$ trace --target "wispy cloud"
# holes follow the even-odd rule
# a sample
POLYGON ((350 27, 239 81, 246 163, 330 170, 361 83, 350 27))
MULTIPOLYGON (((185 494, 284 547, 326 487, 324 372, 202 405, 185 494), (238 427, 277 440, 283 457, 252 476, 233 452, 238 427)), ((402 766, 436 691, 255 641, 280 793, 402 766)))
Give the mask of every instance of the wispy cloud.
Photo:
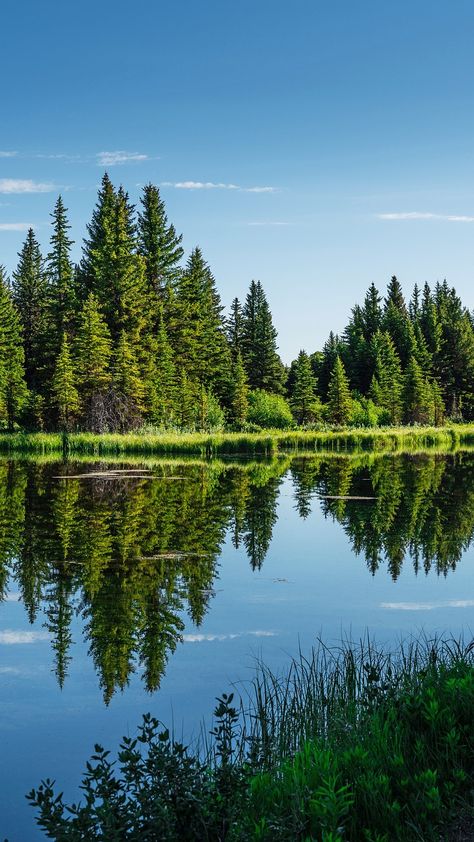
POLYGON ((294 225, 290 222, 280 221, 252 221, 247 223, 248 226, 255 227, 284 227, 294 225))
POLYGON ((244 636, 263 637, 272 637, 276 635, 276 632, 264 630, 257 630, 248 632, 221 634, 204 634, 200 633, 194 634, 187 634, 183 635, 184 642, 192 643, 231 640, 244 636))
POLYGON ((272 193, 277 192, 277 188, 270 186, 259 186, 245 187, 231 183, 191 181, 171 182, 162 182, 160 186, 188 190, 227 190, 251 193, 272 193))
POLYGON ((25 644, 30 644, 49 639, 49 634, 46 632, 38 631, 5 629, 5 630, 0 631, 0 644, 8 645, 25 644))
POLYGON ((432 610, 442 608, 467 608, 474 607, 474 600, 449 600, 451 601, 437 602, 395 602, 381 603, 381 608, 393 610, 414 611, 421 611, 432 610))
POLYGON ((8 158, 15 157, 18 153, 15 151, 10 151, 0 150, 0 158, 8 158))
POLYGON ((21 594, 18 592, 11 592, 6 595, 5 600, 7 602, 19 602, 21 598, 21 594))
POLYGON ((124 150, 117 150, 115 151, 108 151, 97 153, 96 157, 98 166, 111 166, 122 165, 128 163, 135 163, 150 160, 150 157, 146 154, 135 152, 128 152, 124 150))
POLYGON ((398 212, 394 213, 382 213, 377 215, 378 218, 382 220, 396 221, 401 220, 432 220, 456 222, 466 222, 470 223, 474 222, 474 216, 447 214, 440 214, 428 212, 398 212))
POLYGON ((0 231, 15 231, 20 232, 30 230, 28 229, 36 227, 29 223, 17 222, 13 223, 0 223, 0 231))
POLYGON ((0 194, 20 194, 43 193, 51 192, 57 189, 54 184, 47 182, 46 183, 38 182, 28 179, 13 179, 5 178, 0 180, 0 194))

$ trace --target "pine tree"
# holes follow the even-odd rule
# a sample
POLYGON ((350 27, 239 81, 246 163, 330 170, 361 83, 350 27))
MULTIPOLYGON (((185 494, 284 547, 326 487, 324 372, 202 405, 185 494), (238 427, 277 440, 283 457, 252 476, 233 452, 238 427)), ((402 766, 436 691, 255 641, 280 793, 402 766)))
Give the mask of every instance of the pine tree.
POLYGON ((403 393, 404 413, 404 422, 411 424, 428 424, 432 422, 434 413, 433 408, 433 397, 430 385, 423 373, 415 357, 412 356, 405 372, 403 393))
POLYGON ((73 361, 70 353, 68 339, 65 331, 57 360, 53 378, 52 389, 55 404, 58 410, 60 424, 62 429, 66 432, 70 431, 71 422, 74 416, 78 412, 80 405, 79 397, 76 385, 76 381, 73 361))
POLYGON ((242 356, 243 328, 243 318, 242 307, 238 298, 234 298, 231 305, 230 315, 226 321, 226 334, 234 362, 240 353, 242 356))
POLYGON ((367 292, 364 300, 364 304, 362 308, 362 320, 364 337, 369 344, 373 337, 380 328, 382 316, 381 306, 381 297, 373 282, 367 292))
POLYGON ((148 288, 158 300, 162 298, 167 285, 174 285, 179 274, 178 264, 184 253, 181 245, 182 235, 177 235, 174 226, 168 222, 164 203, 160 196, 159 189, 150 183, 144 186, 141 201, 142 209, 138 216, 138 232, 139 252, 145 260, 146 267, 145 271, 148 288))
POLYGON ((331 331, 328 338, 323 347, 323 350, 320 357, 313 360, 313 370, 317 378, 319 393, 324 402, 327 400, 329 387, 333 370, 337 359, 341 354, 343 347, 342 343, 339 337, 331 331))
POLYGON ((76 281, 76 285, 79 296, 84 302, 90 292, 98 293, 98 287, 96 278, 99 267, 102 275, 106 273, 105 266, 107 262, 111 263, 114 241, 114 223, 117 198, 113 185, 107 173, 105 173, 102 179, 101 187, 91 221, 87 226, 88 238, 84 240, 83 256, 76 281))
POLYGON ((316 380, 313 373, 309 357, 305 351, 301 350, 296 361, 294 386, 292 398, 290 404, 295 417, 298 424, 304 424, 314 419, 318 414, 318 406, 316 396, 316 380))
POLYGON ((170 326, 171 333, 170 337, 176 356, 179 368, 184 367, 192 381, 203 385, 207 390, 211 390, 220 400, 228 405, 230 398, 230 354, 225 333, 224 322, 222 314, 223 309, 214 279, 208 265, 204 260, 201 250, 196 247, 189 257, 185 270, 180 279, 176 294, 173 320, 170 326))
POLYGON ((145 391, 144 384, 140 374, 139 366, 131 343, 125 331, 121 332, 114 357, 112 381, 117 413, 119 414, 118 423, 122 432, 137 424, 145 407, 144 405, 145 391))
POLYGON ((261 389, 271 392, 282 393, 285 376, 283 365, 277 352, 277 332, 274 325, 267 299, 260 281, 252 281, 243 309, 242 352, 243 360, 246 370, 249 384, 252 389, 261 389))
POLYGON ((328 414, 330 422, 340 425, 347 424, 350 418, 352 403, 349 386, 349 382, 341 358, 337 356, 331 377, 328 390, 328 414))
POLYGON ((60 195, 51 214, 53 221, 53 233, 51 237, 51 250, 47 258, 47 273, 49 282, 48 303, 51 314, 52 329, 55 334, 51 337, 54 355, 58 352, 61 345, 64 332, 70 333, 76 313, 77 308, 74 284, 74 269, 70 257, 70 252, 73 242, 67 234, 71 227, 68 222, 67 211, 60 195))
POLYGON ((195 384, 190 381, 185 368, 182 368, 179 375, 177 391, 177 420, 181 429, 193 429, 195 425, 195 421, 197 412, 197 404, 195 384))
POLYGON ((230 413, 231 419, 236 426, 240 428, 245 424, 248 412, 248 387, 246 374, 241 355, 238 351, 233 366, 233 376, 232 380, 233 390, 231 409, 230 413))
POLYGON ((13 429, 13 425, 18 419, 27 399, 27 389, 25 379, 24 354, 20 321, 18 312, 13 302, 4 268, 0 266, 0 400, 1 416, 6 422, 9 429, 13 429))
POLYGON ((41 253, 34 231, 30 228, 19 256, 19 261, 17 269, 13 274, 13 299, 19 313, 22 326, 23 342, 25 357, 25 371, 26 381, 29 389, 40 390, 44 378, 43 369, 45 364, 46 330, 46 316, 47 286, 41 253))
MULTIPOLYGON (((103 425, 101 420, 96 420, 96 408, 98 399, 102 400, 111 383, 111 374, 109 365, 112 354, 112 346, 109 331, 100 311, 96 298, 91 293, 87 299, 80 315, 79 326, 74 348, 79 392, 84 412, 84 419, 89 428, 94 424, 96 428, 101 429, 103 425)), ((101 414, 108 408, 101 407, 101 414)))
POLYGON ((375 359, 375 369, 370 391, 370 395, 374 403, 386 411, 387 419, 390 424, 395 425, 400 422, 402 414, 402 376, 400 360, 390 335, 386 332, 377 331, 372 341, 372 352, 375 359))

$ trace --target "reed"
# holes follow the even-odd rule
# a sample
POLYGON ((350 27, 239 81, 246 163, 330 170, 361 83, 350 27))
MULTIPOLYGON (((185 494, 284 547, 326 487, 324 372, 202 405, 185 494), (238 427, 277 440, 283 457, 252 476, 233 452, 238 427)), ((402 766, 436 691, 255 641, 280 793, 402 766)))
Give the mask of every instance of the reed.
POLYGON ((58 433, 0 433, 0 453, 30 453, 45 454, 65 451, 69 454, 85 454, 98 457, 110 454, 164 455, 181 454, 197 455, 207 458, 217 455, 270 456, 280 453, 319 451, 341 453, 359 451, 377 451, 392 452, 439 448, 450 451, 474 445, 474 424, 439 427, 417 427, 283 431, 271 430, 254 433, 143 433, 113 434, 73 433, 65 437, 58 433))

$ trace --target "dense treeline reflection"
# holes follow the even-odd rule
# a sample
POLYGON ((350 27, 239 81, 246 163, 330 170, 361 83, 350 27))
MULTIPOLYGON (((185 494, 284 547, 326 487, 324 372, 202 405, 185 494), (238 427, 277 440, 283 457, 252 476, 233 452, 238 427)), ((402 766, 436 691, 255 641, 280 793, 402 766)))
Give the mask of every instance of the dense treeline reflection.
POLYGON ((227 533, 236 547, 244 547, 253 570, 260 570, 272 539, 280 486, 286 474, 292 477, 297 510, 303 519, 319 509, 342 524, 355 552, 364 554, 372 574, 385 561, 394 580, 398 575, 407 554, 416 568, 445 574, 454 568, 474 533, 474 484, 473 457, 465 453, 449 457, 430 454, 417 457, 389 456, 316 457, 243 464, 176 462, 131 465, 13 462, 0 463, 0 593, 3 600, 10 590, 19 592, 31 623, 43 611, 54 655, 55 672, 61 687, 66 677, 72 649, 71 620, 80 615, 106 702, 118 688, 124 689, 131 673, 138 669, 148 690, 157 690, 168 659, 182 637, 185 612, 199 626, 208 610, 218 573, 218 559, 227 533))
POLYGON ((411 558, 416 572, 422 567, 427 574, 433 567, 438 574, 446 574, 455 567, 474 536, 474 485, 473 456, 464 453, 449 457, 437 454, 425 454, 418 456, 397 455, 334 458, 329 461, 298 460, 292 464, 291 471, 294 483, 297 509, 303 518, 310 514, 314 497, 319 495, 323 512, 339 522, 350 539, 353 552, 364 554, 370 571, 374 574, 384 561, 393 579, 398 579, 406 554, 411 558))

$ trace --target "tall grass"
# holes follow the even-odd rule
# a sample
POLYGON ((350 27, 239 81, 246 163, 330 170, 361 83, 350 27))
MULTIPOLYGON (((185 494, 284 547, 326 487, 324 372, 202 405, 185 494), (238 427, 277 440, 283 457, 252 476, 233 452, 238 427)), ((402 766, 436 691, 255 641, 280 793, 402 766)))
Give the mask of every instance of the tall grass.
POLYGON ((474 445, 474 424, 440 427, 413 427, 362 429, 339 429, 319 431, 296 430, 292 431, 270 430, 257 433, 146 433, 112 434, 74 433, 65 437, 56 433, 27 433, 21 432, 0 434, 0 451, 10 453, 16 452, 46 454, 53 452, 99 456, 110 454, 140 454, 144 455, 193 454, 208 458, 217 454, 228 455, 273 455, 279 452, 317 451, 340 452, 365 451, 399 451, 429 448, 443 448, 449 450, 474 445))
POLYGON ((232 694, 219 697, 206 756, 175 741, 157 720, 146 714, 136 737, 124 737, 116 761, 98 745, 82 780, 84 803, 67 805, 48 779, 27 796, 37 812, 37 823, 54 839, 159 839, 163 842, 250 842, 401 842, 407 840, 465 840, 474 838, 474 733, 474 642, 444 639, 422 639, 403 644, 393 655, 366 640, 331 650, 321 643, 306 657, 300 654, 287 671, 277 676, 262 664, 244 697, 240 716, 232 694), (465 834, 458 837, 459 815, 463 818, 465 834))

